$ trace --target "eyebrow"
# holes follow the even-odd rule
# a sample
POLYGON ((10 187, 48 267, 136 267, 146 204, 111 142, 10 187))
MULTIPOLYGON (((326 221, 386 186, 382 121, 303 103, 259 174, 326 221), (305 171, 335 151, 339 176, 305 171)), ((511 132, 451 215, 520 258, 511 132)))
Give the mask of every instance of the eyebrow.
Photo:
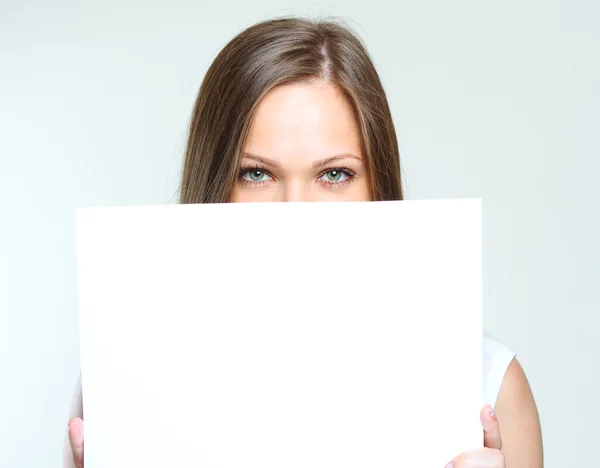
MULTIPOLYGON (((316 169, 326 166, 336 161, 337 161, 349 158, 354 159, 361 161, 361 158, 351 153, 340 153, 342 154, 337 154, 328 158, 317 161, 314 162, 312 166, 316 169)), ((275 168, 280 168, 280 164, 275 161, 263 157, 255 154, 245 152, 243 155, 243 158, 254 160, 268 166, 275 168)))

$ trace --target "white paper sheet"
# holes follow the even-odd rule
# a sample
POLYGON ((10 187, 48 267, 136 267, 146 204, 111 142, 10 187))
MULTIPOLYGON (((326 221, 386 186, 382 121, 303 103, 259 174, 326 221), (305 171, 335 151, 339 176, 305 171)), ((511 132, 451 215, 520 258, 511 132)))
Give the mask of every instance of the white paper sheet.
POLYGON ((441 467, 459 453, 482 446, 482 429, 478 418, 482 403, 482 280, 481 203, 479 199, 353 203, 271 203, 82 208, 77 211, 78 278, 86 468, 178 467, 227 468, 441 467))

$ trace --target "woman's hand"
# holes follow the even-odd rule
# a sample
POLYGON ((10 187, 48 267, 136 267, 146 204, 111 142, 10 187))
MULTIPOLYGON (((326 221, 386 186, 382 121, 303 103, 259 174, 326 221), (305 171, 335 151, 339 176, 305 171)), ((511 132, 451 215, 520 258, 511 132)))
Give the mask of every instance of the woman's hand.
MULTIPOLYGON (((481 417, 484 433, 484 448, 475 450, 461 454, 449 463, 445 468, 506 468, 504 456, 501 451, 502 443, 500 435, 498 422, 493 410, 489 405, 485 405, 481 412, 481 417)), ((69 422, 69 437, 73 456, 73 460, 76 468, 84 468, 83 458, 84 446, 83 420, 79 418, 72 418, 69 422)))
POLYGON ((84 468, 84 432, 83 434, 84 427, 82 419, 75 417, 70 419, 68 427, 69 438, 73 456, 73 461, 76 468, 84 468))
POLYGON ((501 451, 502 445, 498 422, 493 410, 490 405, 485 405, 481 412, 481 417, 484 433, 484 448, 475 450, 461 454, 449 463, 445 468, 506 468, 504 455, 501 451))

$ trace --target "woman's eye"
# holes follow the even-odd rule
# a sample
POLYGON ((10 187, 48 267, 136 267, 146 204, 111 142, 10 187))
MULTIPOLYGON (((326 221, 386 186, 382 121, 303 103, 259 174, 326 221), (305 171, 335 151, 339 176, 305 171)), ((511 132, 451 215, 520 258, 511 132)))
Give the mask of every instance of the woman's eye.
POLYGON ((247 171, 243 173, 243 178, 249 181, 254 182, 263 182, 268 181, 272 179, 265 171, 257 169, 253 169, 247 171))
POLYGON ((324 173, 322 177, 327 182, 333 182, 331 183, 339 182, 343 181, 347 179, 348 175, 343 172, 342 170, 337 169, 333 169, 324 173))

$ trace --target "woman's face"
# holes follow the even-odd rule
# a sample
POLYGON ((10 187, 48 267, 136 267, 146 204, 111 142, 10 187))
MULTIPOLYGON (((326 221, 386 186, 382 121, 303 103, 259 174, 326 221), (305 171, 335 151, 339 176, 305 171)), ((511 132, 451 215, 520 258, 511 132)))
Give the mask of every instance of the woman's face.
POLYGON ((324 83, 282 85, 268 92, 259 105, 245 145, 238 175, 232 195, 233 202, 321 201, 370 201, 370 191, 358 127, 349 104, 344 96, 332 85, 324 83))

